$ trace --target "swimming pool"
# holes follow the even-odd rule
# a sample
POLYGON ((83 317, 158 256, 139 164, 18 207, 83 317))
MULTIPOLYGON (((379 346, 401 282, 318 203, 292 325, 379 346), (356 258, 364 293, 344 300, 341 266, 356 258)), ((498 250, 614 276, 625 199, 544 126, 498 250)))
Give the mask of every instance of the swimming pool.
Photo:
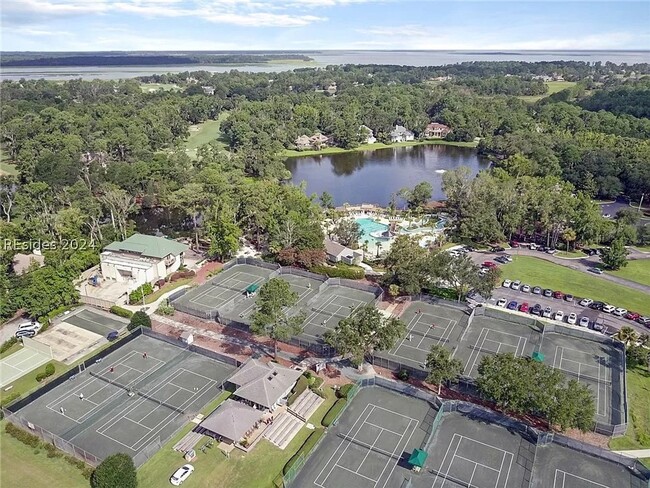
POLYGON ((377 231, 386 231, 388 228, 388 226, 375 221, 369 218, 361 218, 355 220, 359 224, 362 234, 362 240, 375 240, 370 234, 377 231))

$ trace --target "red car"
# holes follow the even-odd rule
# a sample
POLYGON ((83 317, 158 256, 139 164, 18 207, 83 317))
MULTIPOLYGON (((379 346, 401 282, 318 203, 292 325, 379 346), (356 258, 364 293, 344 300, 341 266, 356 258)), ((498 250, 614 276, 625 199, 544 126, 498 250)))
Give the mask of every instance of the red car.
POLYGON ((625 318, 631 320, 635 321, 640 318, 640 314, 635 312, 630 311, 625 314, 625 318))
POLYGON ((557 299, 561 299, 565 296, 564 295, 561 291, 554 291, 553 293, 553 297, 557 299))
POLYGON ((519 248, 520 246, 520 244, 516 241, 512 241, 511 243, 510 241, 510 246, 513 248, 519 248))
POLYGON ((528 313, 530 308, 528 303, 526 302, 524 302, 520 305, 519 310, 521 312, 528 313))
POLYGON ((486 268, 496 268, 497 266, 497 264, 491 261, 486 261, 482 263, 482 266, 486 268))

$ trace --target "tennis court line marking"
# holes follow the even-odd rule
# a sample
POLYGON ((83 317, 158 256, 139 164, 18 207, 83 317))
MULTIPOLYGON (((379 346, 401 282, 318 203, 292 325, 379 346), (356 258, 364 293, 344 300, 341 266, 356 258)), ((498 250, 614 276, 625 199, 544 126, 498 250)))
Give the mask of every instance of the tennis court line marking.
POLYGON ((85 312, 91 313, 86 310, 81 310, 79 313, 72 315, 62 321, 78 327, 83 328, 83 327, 77 325, 72 322, 71 322, 67 319, 77 317, 84 321, 90 322, 101 327, 105 329, 112 330, 114 330, 114 328, 108 326, 96 321, 89 318, 85 318, 87 317, 81 315, 85 312))
MULTIPOLYGON (((224 287, 219 288, 221 283, 225 285, 232 279, 239 282, 245 283, 245 280, 238 280, 236 277, 242 274, 247 274, 238 270, 237 272, 220 282, 216 283, 213 280, 205 284, 212 285, 188 300, 191 303, 203 306, 208 307, 212 304, 205 304, 202 299, 207 296, 212 300, 220 299, 224 301, 216 305, 214 308, 219 308, 237 296, 239 293, 224 287), (225 299, 221 297, 225 294, 231 294, 233 295, 225 299), (213 295, 212 292, 218 290, 218 293, 213 295)), ((260 278, 256 276, 256 281, 252 282, 257 284, 257 281, 262 281, 266 278, 260 278)), ((240 293, 243 293, 244 289, 242 289, 240 293)))
MULTIPOLYGON (((94 377, 89 374, 87 378, 80 384, 71 390, 64 393, 52 401, 46 404, 46 408, 60 414, 60 410, 56 409, 61 403, 71 397, 79 397, 80 391, 83 388, 93 384, 102 381, 103 386, 88 396, 91 397, 109 386, 116 386, 105 382, 98 378, 94 377)), ((147 358, 160 364, 159 366, 150 369, 144 372, 126 365, 125 362, 135 355, 140 355, 141 353, 137 351, 130 351, 129 353, 121 357, 118 362, 111 364, 129 369, 115 378, 117 379, 132 370, 141 373, 133 382, 139 381, 144 376, 160 368, 166 363, 151 356, 147 358)), ((120 393, 121 388, 115 387, 119 389, 107 398, 77 419, 64 415, 79 424, 83 423, 96 409, 109 401, 115 396, 120 393)), ((89 400, 85 397, 83 401, 89 400)))
POLYGON ((518 340, 515 351, 515 357, 521 356, 525 351, 527 340, 527 338, 519 335, 509 333, 494 329, 483 327, 480 332, 478 337, 471 352, 463 372, 466 375, 471 375, 471 373, 475 368, 481 352, 484 352, 485 341, 488 340, 499 344, 496 351, 492 351, 492 354, 499 354, 502 346, 514 347, 516 345, 497 341, 492 339, 488 339, 490 332, 496 332, 503 335, 515 337, 518 340), (471 368, 467 370, 472 357, 474 357, 471 368), (482 336, 483 337, 480 347, 478 343, 482 336), (521 349, 521 353, 519 353, 520 347, 521 349), (523 340, 523 346, 522 343, 522 338, 523 340))
POLYGON ((21 373, 29 371, 32 367, 29 365, 24 369, 19 366, 26 362, 30 362, 33 358, 42 354, 32 349, 22 349, 13 354, 18 354, 21 356, 25 356, 25 354, 19 354, 25 352, 29 355, 18 362, 13 364, 4 361, 11 357, 9 356, 3 359, 2 362, 3 367, 11 368, 16 370, 21 373))
POLYGON ((587 482, 595 488, 597 487, 602 488, 610 488, 609 486, 597 482, 590 479, 584 478, 562 470, 556 468, 555 472, 554 483, 554 488, 569 488, 571 487, 566 485, 566 479, 567 475, 574 478, 587 482), (562 485, 558 484, 558 475, 561 475, 561 481, 562 485))
MULTIPOLYGON (((420 318, 424 315, 449 321, 445 327, 441 337, 437 339, 437 344, 440 345, 445 341, 449 340, 450 337, 453 330, 457 324, 456 320, 445 318, 447 317, 441 317, 434 314, 426 313, 417 314, 412 318, 407 327, 408 331, 405 337, 401 341, 392 354, 403 359, 412 359, 396 353, 402 346, 416 349, 422 351, 427 352, 427 350, 421 349, 421 345, 425 338, 428 338, 428 333, 431 329, 430 324, 425 326, 425 331, 417 346, 412 346, 404 343, 409 336, 415 331, 420 323, 420 318)), ((431 339, 436 340, 433 336, 431 339)))

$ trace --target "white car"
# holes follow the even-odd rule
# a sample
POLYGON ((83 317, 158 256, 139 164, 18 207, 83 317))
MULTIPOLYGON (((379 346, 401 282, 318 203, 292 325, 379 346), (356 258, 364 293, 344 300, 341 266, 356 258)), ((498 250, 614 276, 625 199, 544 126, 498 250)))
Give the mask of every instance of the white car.
POLYGON ((543 312, 542 316, 545 318, 551 318, 552 314, 552 311, 550 307, 546 307, 543 312))
POLYGON ((564 317, 564 312, 562 311, 556 311, 554 319, 557 321, 563 321, 564 317))
POLYGON ((525 293, 529 293, 531 292, 531 288, 530 285, 526 284, 525 284, 521 287, 521 291, 525 293))
POLYGON ((605 313, 612 313, 617 309, 614 306, 605 304, 602 308, 602 311, 605 313))
POLYGON ((580 306, 586 307, 590 306, 593 302, 593 300, 588 298, 583 298, 579 303, 580 306))
POLYGON ((170 483, 175 486, 180 486, 182 482, 183 482, 191 475, 195 468, 190 464, 186 464, 180 468, 172 475, 170 479, 170 483))
POLYGON ((589 318, 585 316, 584 316, 580 318, 579 325, 582 327, 588 327, 589 325, 589 318))
POLYGON ((519 280, 517 280, 513 282, 512 281, 511 288, 514 290, 519 290, 521 286, 521 281, 519 280))
POLYGON ((512 262, 513 260, 513 258, 508 254, 503 254, 503 258, 508 262, 512 262))
POLYGON ((25 322, 19 325, 18 329, 15 333, 15 337, 19 338, 22 337, 32 337, 36 335, 42 326, 39 322, 35 321, 30 322, 25 322))
POLYGON ((506 288, 510 288, 512 284, 512 281, 508 279, 507 279, 503 281, 502 286, 506 288))
POLYGON ((570 313, 568 317, 567 318, 567 323, 575 325, 577 322, 577 315, 574 313, 570 313))
POLYGON ((502 298, 498 300, 496 304, 499 307, 505 307, 507 303, 507 300, 504 298, 502 298))
POLYGON ((616 308, 613 312, 614 315, 622 317, 623 316, 628 312, 626 309, 622 308, 616 308))

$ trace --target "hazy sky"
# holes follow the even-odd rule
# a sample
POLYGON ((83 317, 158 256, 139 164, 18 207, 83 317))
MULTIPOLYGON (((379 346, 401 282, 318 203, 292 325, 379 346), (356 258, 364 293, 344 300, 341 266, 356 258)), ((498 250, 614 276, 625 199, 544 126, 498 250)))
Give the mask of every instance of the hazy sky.
POLYGON ((416 1, 383 0, 1 0, 2 51, 129 50, 377 49, 650 49, 650 1, 588 1, 576 0, 524 2, 519 0, 499 1, 422 0, 416 1))

